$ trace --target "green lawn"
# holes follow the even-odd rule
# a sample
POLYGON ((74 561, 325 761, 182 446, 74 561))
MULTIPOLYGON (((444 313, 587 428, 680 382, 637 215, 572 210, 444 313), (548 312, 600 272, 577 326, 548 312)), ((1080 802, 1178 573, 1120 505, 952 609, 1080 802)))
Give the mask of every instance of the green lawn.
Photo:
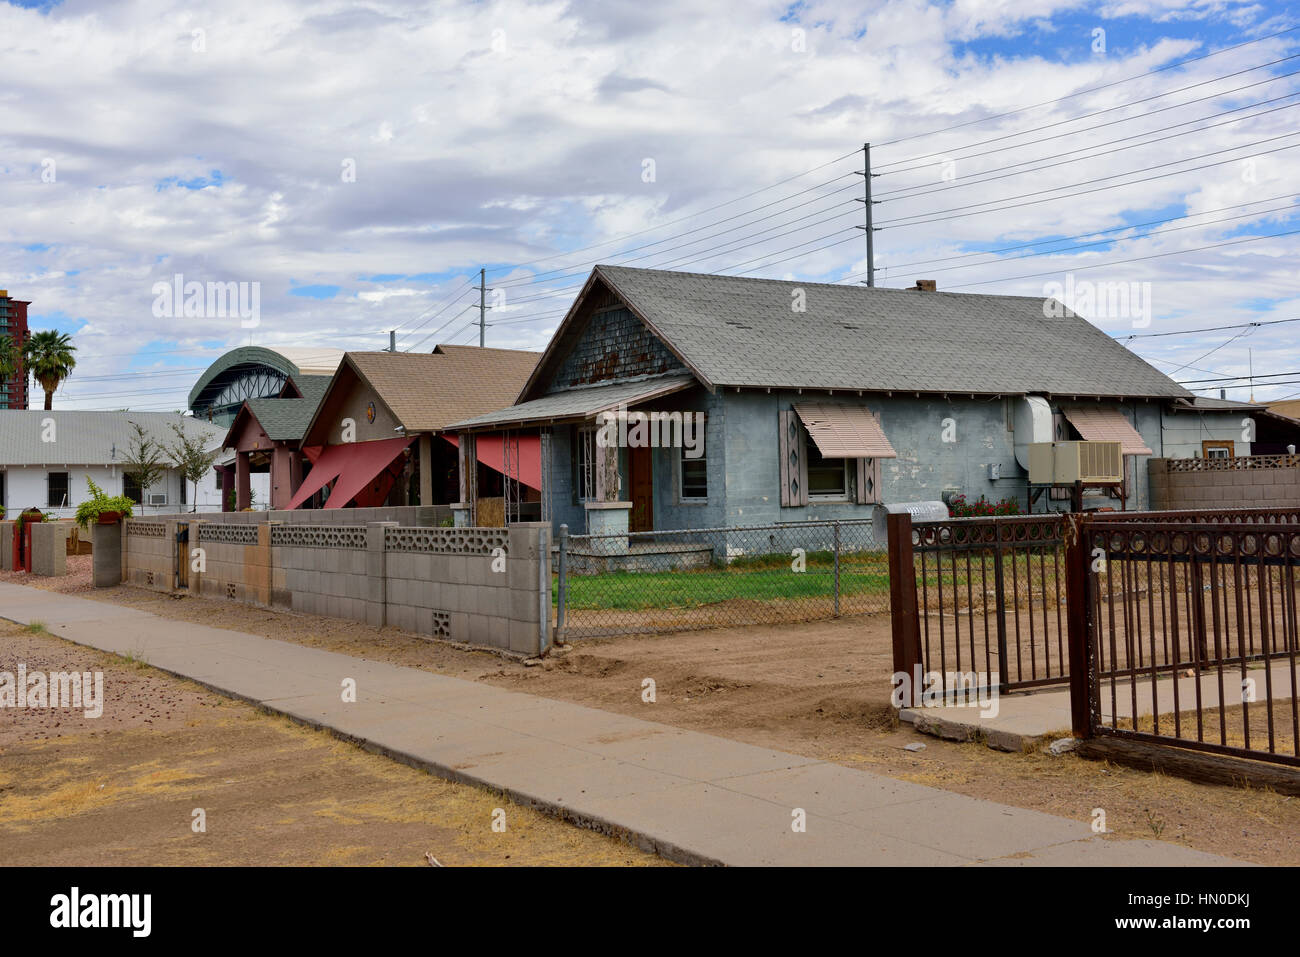
MULTIPOLYGON (((830 598, 833 594, 833 561, 829 553, 808 553, 806 571, 793 571, 789 555, 759 556, 733 561, 730 565, 698 569, 651 572, 617 571, 593 575, 569 575, 567 600, 569 609, 607 609, 630 610, 698 607, 736 599, 761 601, 808 598, 830 598)), ((888 595, 889 583, 886 557, 882 554, 841 556, 840 595, 888 595)), ((558 579, 553 576, 553 600, 558 601, 558 579)))
MULTIPOLYGON (((833 597, 833 555, 829 552, 808 552, 805 571, 793 571, 790 556, 781 553, 737 558, 727 565, 698 569, 655 571, 616 571, 593 575, 570 574, 566 607, 575 610, 603 609, 626 610, 694 608, 736 599, 762 601, 833 597)), ((842 597, 879 596, 882 603, 889 601, 888 560, 884 552, 843 554, 840 565, 840 592, 842 597)), ((1042 593, 1044 572, 1049 587, 1055 584, 1051 554, 1047 554, 1041 570, 1039 555, 1021 553, 1003 555, 1005 586, 1010 595, 1014 575, 1021 598, 1042 593)), ((966 601, 967 575, 965 553, 959 553, 955 575, 950 552, 943 555, 942 571, 937 567, 934 554, 926 556, 926 579, 932 601, 936 600, 940 577, 945 595, 950 603, 956 590, 959 605, 966 601)), ((969 581, 972 597, 978 599, 995 584, 992 554, 983 555, 984 576, 981 580, 981 556, 975 552, 971 558, 969 581)), ((558 578, 553 576, 553 601, 558 601, 558 578)), ((920 560, 916 566, 919 587, 920 560)))

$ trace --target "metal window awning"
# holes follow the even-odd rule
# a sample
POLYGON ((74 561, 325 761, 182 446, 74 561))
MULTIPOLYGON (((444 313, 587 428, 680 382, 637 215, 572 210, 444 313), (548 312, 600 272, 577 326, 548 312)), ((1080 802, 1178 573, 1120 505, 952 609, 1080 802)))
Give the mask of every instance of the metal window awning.
POLYGON ((809 402, 794 404, 794 410, 807 429, 814 443, 823 456, 830 458, 896 458, 897 454, 885 435, 876 415, 864 406, 846 405, 831 403, 809 402))
POLYGON ((1111 406, 1062 406, 1061 412, 1070 422, 1085 441, 1119 441, 1122 455, 1149 455, 1153 454, 1140 435, 1118 408, 1111 406))
MULTIPOLYGON (((509 477, 517 480, 524 485, 539 491, 542 489, 541 440, 539 435, 516 435, 510 435, 512 473, 509 477)), ((504 474, 506 466, 504 450, 505 438, 499 434, 485 434, 477 436, 475 446, 478 461, 497 472, 504 474)), ((441 437, 454 446, 459 448, 459 436, 443 433, 441 437)))
MULTIPOLYGON (((290 510, 298 508, 314 494, 331 481, 337 481, 324 508, 341 508, 354 498, 365 498, 367 504, 372 504, 368 499, 379 496, 376 488, 373 495, 367 495, 371 483, 382 475, 402 452, 418 436, 408 436, 399 438, 326 446, 317 457, 310 472, 287 506, 290 510)), ((383 483, 385 493, 392 483, 387 481, 383 483)))

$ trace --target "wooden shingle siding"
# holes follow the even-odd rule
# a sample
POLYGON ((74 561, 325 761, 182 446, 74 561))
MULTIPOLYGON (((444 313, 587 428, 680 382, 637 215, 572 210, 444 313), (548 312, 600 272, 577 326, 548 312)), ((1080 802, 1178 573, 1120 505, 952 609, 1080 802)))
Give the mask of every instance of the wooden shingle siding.
POLYGON ((548 389, 552 393, 584 385, 686 371, 680 362, 657 337, 626 308, 597 309, 557 372, 548 389))

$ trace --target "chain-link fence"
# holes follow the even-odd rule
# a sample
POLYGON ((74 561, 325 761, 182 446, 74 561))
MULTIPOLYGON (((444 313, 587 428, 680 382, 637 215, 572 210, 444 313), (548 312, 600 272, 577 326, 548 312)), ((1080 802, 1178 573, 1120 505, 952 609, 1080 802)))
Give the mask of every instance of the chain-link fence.
POLYGON ((565 637, 658 632, 699 628, 802 621, 889 611, 889 578, 885 543, 876 541, 871 521, 861 520, 663 531, 609 535, 569 535, 562 526, 553 562, 556 626, 565 637))

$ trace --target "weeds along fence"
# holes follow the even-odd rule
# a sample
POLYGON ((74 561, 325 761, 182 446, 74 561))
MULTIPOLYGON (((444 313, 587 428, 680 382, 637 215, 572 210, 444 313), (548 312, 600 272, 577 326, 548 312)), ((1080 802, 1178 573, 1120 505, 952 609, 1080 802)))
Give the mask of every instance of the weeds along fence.
POLYGON ((553 561, 557 633, 567 638, 804 621, 887 611, 889 607, 889 574, 884 543, 876 541, 870 520, 795 523, 605 535, 570 535, 562 525, 553 561))

